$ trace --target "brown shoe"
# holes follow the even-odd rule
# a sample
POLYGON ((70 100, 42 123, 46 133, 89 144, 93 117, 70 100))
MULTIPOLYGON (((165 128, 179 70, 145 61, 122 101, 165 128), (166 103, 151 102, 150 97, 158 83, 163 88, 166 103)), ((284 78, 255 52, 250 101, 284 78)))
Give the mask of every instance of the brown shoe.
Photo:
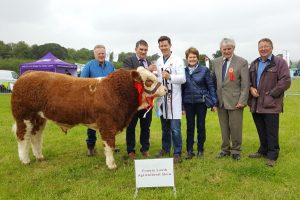
POLYGON ((146 151, 142 152, 143 157, 147 157, 146 158, 150 157, 150 155, 149 151, 146 151))
POLYGON ((155 157, 159 158, 162 157, 166 156, 170 156, 170 152, 167 151, 163 149, 161 151, 156 154, 155 153, 155 157))
POLYGON ((259 158, 266 157, 264 155, 258 152, 251 154, 247 157, 252 158, 259 158))
POLYGON ((276 162, 277 161, 273 160, 267 159, 266 164, 266 165, 270 167, 274 167, 276 162))
POLYGON ((181 155, 176 155, 178 154, 174 155, 173 161, 175 163, 173 164, 180 163, 182 162, 181 155))
POLYGON ((128 155, 129 159, 134 160, 136 159, 136 154, 134 152, 130 152, 128 155))

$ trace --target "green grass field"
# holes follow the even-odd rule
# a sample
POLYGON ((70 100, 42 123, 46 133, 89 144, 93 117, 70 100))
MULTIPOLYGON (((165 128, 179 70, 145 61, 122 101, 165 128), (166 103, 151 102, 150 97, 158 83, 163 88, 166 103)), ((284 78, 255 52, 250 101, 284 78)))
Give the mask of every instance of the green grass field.
MULTIPOLYGON (((11 132, 13 121, 10 110, 10 95, 2 94, 0 98, 0 199, 20 199, 24 200, 31 199, 41 200, 64 199, 109 199, 118 200, 132 199, 135 189, 134 163, 126 159, 126 148, 124 132, 117 136, 117 144, 121 150, 115 157, 118 168, 112 171, 106 168, 101 139, 97 140, 97 156, 92 158, 86 157, 86 128, 82 126, 75 127, 66 135, 60 131, 59 127, 50 122, 45 126, 43 152, 46 160, 42 162, 36 162, 31 152, 31 164, 27 166, 22 165, 18 158, 16 141, 11 132)), ((280 145, 281 149, 278 161, 274 168, 266 167, 264 159, 248 159, 248 154, 256 151, 258 147, 258 137, 248 107, 244 113, 244 126, 243 133, 242 158, 239 162, 228 158, 219 160, 215 158, 220 148, 221 140, 217 114, 209 112, 207 116, 207 140, 205 144, 205 159, 184 160, 181 164, 175 165, 175 183, 177 190, 177 199, 227 199, 233 199, 237 200, 244 199, 300 199, 300 133, 300 96, 286 96, 285 101, 284 113, 280 115, 280 145)), ((139 190, 138 199, 174 199, 172 188, 144 188, 139 190)), ((161 133, 159 119, 154 116, 151 128, 151 144, 150 151, 153 156, 161 148, 161 133)), ((300 92, 300 79, 292 81, 292 86, 288 93, 300 92)), ((183 156, 185 157, 186 122, 183 117, 182 124, 183 146, 183 156)), ((137 152, 140 147, 139 143, 136 147, 137 152)), ((138 143, 139 134, 136 135, 138 143)), ((142 158, 139 153, 137 158, 142 158)))

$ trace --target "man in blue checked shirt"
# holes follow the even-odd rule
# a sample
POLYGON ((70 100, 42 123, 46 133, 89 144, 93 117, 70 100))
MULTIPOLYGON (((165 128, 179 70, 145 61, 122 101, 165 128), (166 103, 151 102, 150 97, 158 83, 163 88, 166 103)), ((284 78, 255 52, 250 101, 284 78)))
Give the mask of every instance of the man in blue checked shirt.
MULTIPOLYGON (((105 77, 111 73, 115 71, 114 65, 110 62, 105 60, 106 56, 106 50, 104 45, 96 45, 94 48, 94 55, 95 59, 92 60, 87 63, 81 72, 80 77, 94 78, 105 77)), ((92 129, 88 128, 87 131, 87 136, 88 136, 86 140, 88 150, 87 155, 89 156, 93 156, 95 155, 95 151, 96 135, 96 131, 92 129)))

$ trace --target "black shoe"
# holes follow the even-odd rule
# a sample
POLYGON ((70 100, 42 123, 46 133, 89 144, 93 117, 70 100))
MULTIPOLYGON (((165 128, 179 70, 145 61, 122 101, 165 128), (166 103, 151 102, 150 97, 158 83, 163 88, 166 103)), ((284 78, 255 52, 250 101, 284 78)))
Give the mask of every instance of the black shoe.
POLYGON ((230 153, 226 153, 222 151, 223 152, 220 152, 217 156, 218 159, 220 159, 227 156, 230 156, 230 153))
POLYGON ((158 158, 163 157, 164 156, 168 156, 166 155, 170 156, 170 152, 167 151, 163 149, 161 151, 154 155, 158 158))
POLYGON ((240 155, 238 154, 232 154, 232 158, 235 160, 237 160, 237 161, 241 159, 240 155))
POLYGON ((266 164, 266 165, 270 167, 274 167, 276 163, 276 161, 275 160, 267 159, 266 164))
POLYGON ((87 144, 88 151, 87 152, 87 156, 90 157, 95 156, 96 152, 95 151, 95 144, 87 144))
POLYGON ((186 157, 187 160, 191 159, 196 155, 192 152, 188 152, 187 156, 186 157))
POLYGON ((204 151, 198 151, 197 156, 199 158, 204 159, 204 151))
POLYGON ((120 152, 120 148, 116 147, 115 146, 114 151, 115 153, 119 153, 120 152))

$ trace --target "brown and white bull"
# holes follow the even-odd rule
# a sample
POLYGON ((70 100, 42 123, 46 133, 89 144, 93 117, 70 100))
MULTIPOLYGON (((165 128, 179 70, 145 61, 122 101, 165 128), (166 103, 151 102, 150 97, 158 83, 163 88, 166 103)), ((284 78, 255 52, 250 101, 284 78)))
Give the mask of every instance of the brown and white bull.
POLYGON ((30 143, 31 143, 33 153, 37 160, 43 160, 42 147, 42 136, 43 130, 48 119, 57 124, 65 133, 69 129, 77 125, 82 124, 92 129, 99 130, 104 147, 104 152, 108 168, 112 169, 116 167, 113 155, 113 150, 115 146, 115 135, 120 132, 126 127, 137 110, 146 108, 153 103, 153 97, 165 95, 166 88, 161 85, 154 74, 140 66, 137 70, 130 71, 121 69, 100 80, 89 78, 78 78, 50 72, 39 72, 35 71, 29 72, 21 76, 15 84, 11 99, 12 113, 16 122, 13 127, 13 131, 16 135, 18 146, 18 152, 20 161, 25 164, 30 163, 29 153, 30 143))

